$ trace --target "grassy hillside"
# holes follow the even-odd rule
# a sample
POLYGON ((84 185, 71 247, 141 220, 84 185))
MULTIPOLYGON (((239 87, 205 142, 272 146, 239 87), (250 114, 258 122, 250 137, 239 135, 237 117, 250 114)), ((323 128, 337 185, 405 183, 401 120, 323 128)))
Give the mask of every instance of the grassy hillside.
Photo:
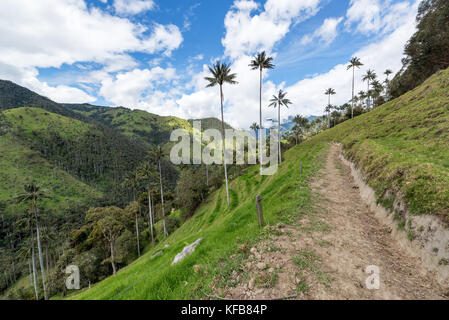
POLYGON ((171 132, 175 129, 185 129, 191 132, 191 126, 189 122, 180 118, 171 116, 163 117, 140 110, 132 110, 120 107, 116 108, 91 106, 92 105, 68 105, 67 103, 66 107, 87 117, 98 122, 115 129, 132 139, 138 141, 148 147, 153 147, 161 143, 164 144, 169 141, 171 132))
POLYGON ((10 81, 0 80, 0 111, 14 108, 29 107, 36 107, 44 109, 50 112, 65 116, 83 120, 84 117, 47 98, 37 94, 29 89, 20 86, 10 81))
MULTIPOLYGON (((42 184, 44 189, 48 190, 53 198, 45 200, 41 205, 46 209, 60 212, 75 204, 84 204, 102 196, 100 192, 71 176, 65 171, 56 168, 39 154, 21 143, 19 139, 10 134, 0 136, 0 170, 0 201, 5 202, 11 199, 15 196, 23 191, 23 184, 31 182, 32 178, 38 183, 42 184)), ((8 214, 14 213, 19 208, 14 205, 7 205, 5 212, 8 214)))
MULTIPOLYGON (((262 194, 266 221, 271 224, 292 219, 308 212, 311 208, 311 195, 307 182, 322 164, 322 155, 331 141, 342 142, 348 155, 362 167, 370 183, 382 198, 388 189, 403 197, 412 213, 435 214, 447 219, 449 212, 449 70, 435 75, 415 90, 372 111, 324 132, 288 151, 278 173, 270 177, 259 177, 257 167, 250 167, 246 174, 230 183, 232 201, 230 208, 226 208, 224 191, 220 190, 209 197, 192 218, 166 240, 114 276, 96 284, 93 288, 71 297, 75 299, 179 299, 204 297, 212 286, 221 287, 230 279, 233 270, 238 269, 246 253, 238 248, 245 244, 250 244, 267 235, 270 229, 262 231, 257 227, 256 218, 255 197, 258 192, 262 194), (174 257, 183 247, 202 237, 203 241, 192 255, 174 267, 170 265, 174 257), (306 172, 302 176, 298 169, 301 160, 306 172), (195 273, 193 265, 202 265, 202 271, 195 273), (162 249, 163 255, 153 256, 162 249)), ((382 199, 385 204, 392 203, 391 199, 382 199)))
POLYGON ((388 189, 404 199, 411 213, 418 214, 436 214, 449 221, 449 69, 437 73, 431 77, 422 85, 404 95, 350 121, 345 122, 330 130, 326 131, 314 138, 312 142, 335 141, 342 142, 348 155, 362 168, 368 179, 369 184, 376 190, 383 203, 387 205, 392 203, 392 199, 385 196, 388 189))
POLYGON ((286 153, 284 162, 276 175, 260 177, 257 166, 248 169, 247 173, 230 183, 231 205, 228 209, 226 202, 226 195, 223 188, 211 195, 197 211, 194 217, 189 220, 168 238, 129 266, 121 270, 118 274, 95 285, 91 289, 73 297, 77 299, 176 299, 199 298, 209 291, 214 280, 223 283, 229 276, 247 253, 239 250, 239 246, 256 241, 259 237, 268 235, 270 231, 261 232, 257 224, 255 198, 258 193, 262 193, 265 221, 270 224, 282 221, 287 221, 310 210, 311 193, 307 183, 321 165, 320 156, 325 148, 325 144, 316 145, 304 144, 286 153), (185 247, 199 238, 204 238, 193 254, 177 265, 170 266, 175 255, 185 247), (203 272, 194 273, 193 265, 203 265, 203 272), (299 161, 303 162, 304 172, 301 176, 299 171, 299 161), (153 258, 151 256, 163 249, 163 254, 153 258))

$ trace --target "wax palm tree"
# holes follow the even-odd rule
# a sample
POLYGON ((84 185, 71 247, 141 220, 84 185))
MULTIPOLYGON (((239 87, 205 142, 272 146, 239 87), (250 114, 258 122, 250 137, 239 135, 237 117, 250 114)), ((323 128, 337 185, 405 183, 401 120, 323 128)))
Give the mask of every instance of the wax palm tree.
POLYGON ((355 97, 359 102, 360 100, 363 108, 363 100, 364 102, 367 96, 367 95, 362 89, 360 92, 359 90, 358 96, 355 97))
POLYGON ((230 206, 230 202, 228 184, 226 161, 225 135, 223 105, 224 101, 223 92, 223 86, 225 83, 232 84, 237 84, 237 81, 235 81, 236 75, 231 73, 230 65, 218 61, 213 67, 209 67, 209 70, 213 77, 204 77, 209 83, 206 87, 213 87, 217 85, 219 86, 220 97, 221 109, 222 131, 223 155, 223 159, 225 178, 227 199, 228 207, 230 206))
POLYGON ((389 92, 388 94, 390 79, 389 81, 389 77, 393 72, 393 71, 389 69, 387 69, 384 73, 384 74, 386 77, 385 82, 384 80, 385 84, 385 97, 387 101, 389 98, 389 92))
MULTIPOLYGON (((331 99, 330 101, 331 95, 335 95, 336 93, 334 89, 333 88, 329 88, 325 91, 325 95, 329 96, 328 97, 328 106, 331 106, 331 99)), ((329 113, 328 111, 329 119, 329 128, 330 126, 330 107, 329 109, 329 113)))
MULTIPOLYGON (((132 189, 133 199, 134 202, 136 202, 136 192, 138 180, 138 175, 136 171, 135 173, 131 173, 126 176, 125 179, 125 184, 132 189)), ((137 212, 136 210, 135 215, 135 219, 136 237, 137 245, 138 257, 140 257, 140 251, 139 230, 139 226, 137 212)), ((137 203, 139 209, 140 211, 140 203, 137 203)))
MULTIPOLYGON (((256 139, 257 141, 258 139, 258 131, 260 128, 260 127, 255 121, 250 127, 250 129, 254 131, 256 139)), ((257 153, 257 149, 258 151, 257 146, 257 142, 256 145, 256 155, 257 153)))
POLYGON ((389 77, 393 72, 392 70, 388 69, 383 73, 386 75, 386 79, 387 83, 389 81, 389 77))
POLYGON ((162 174, 162 167, 161 162, 165 154, 161 146, 158 146, 151 154, 151 156, 157 164, 159 172, 159 178, 161 197, 161 209, 162 213, 163 225, 164 237, 168 237, 168 233, 166 227, 166 223, 164 207, 164 195, 163 191, 162 174))
MULTIPOLYGON (((24 190, 25 192, 17 196, 15 200, 20 203, 25 202, 30 202, 30 213, 34 216, 36 231, 36 235, 38 247, 38 251, 40 267, 42 276, 42 281, 44 293, 44 297, 46 300, 48 299, 46 287, 45 272, 43 259, 41 242, 41 238, 38 219, 38 210, 37 203, 39 199, 47 198, 46 192, 42 190, 40 185, 38 185, 34 182, 24 185, 24 190)), ((34 245, 33 248, 34 251, 34 245)))
POLYGON ((352 100, 351 113, 351 118, 353 118, 354 114, 353 115, 354 105, 354 101, 355 83, 355 68, 360 68, 360 66, 364 66, 363 65, 358 57, 354 57, 349 61, 349 65, 347 66, 347 70, 351 69, 351 67, 353 71, 352 88, 352 97, 351 102, 352 100))
POLYGON ((282 161, 281 149, 280 132, 280 120, 281 122, 280 115, 280 110, 282 106, 289 107, 287 106, 293 103, 290 100, 286 98, 287 92, 283 92, 282 90, 279 90, 278 95, 273 95, 273 98, 269 101, 271 102, 269 106, 270 107, 278 108, 278 126, 279 138, 278 145, 279 159, 279 163, 283 162, 282 161))
POLYGON ((325 107, 324 112, 328 114, 327 118, 328 124, 328 128, 330 128, 330 113, 332 109, 332 106, 329 104, 325 107))
POLYGON ((141 179, 145 180, 147 184, 148 198, 148 209, 150 225, 150 232, 153 246, 155 242, 154 235, 154 215, 152 206, 151 191, 151 184, 152 180, 154 177, 155 168, 148 162, 143 165, 138 171, 138 175, 139 179, 141 179))
MULTIPOLYGON (((262 112, 262 96, 263 74, 263 69, 272 69, 275 67, 272 62, 273 58, 266 55, 265 50, 255 56, 251 62, 249 66, 250 66, 252 70, 260 70, 260 88, 259 97, 260 107, 259 118, 260 116, 259 123, 259 129, 263 129, 262 112)), ((262 152, 259 152, 260 171, 262 172, 262 167, 263 163, 262 158, 262 152)), ((262 144, 262 135, 259 135, 259 146, 263 145, 262 144)))
POLYGON ((15 220, 14 228, 21 231, 25 231, 30 230, 30 235, 29 243, 22 243, 22 247, 18 251, 19 256, 22 256, 26 259, 30 259, 29 264, 29 268, 31 285, 33 286, 36 300, 39 300, 39 297, 37 285, 37 273, 36 264, 34 243, 34 239, 33 222, 34 218, 31 212, 27 212, 29 213, 23 215, 19 215, 16 221, 15 220))
POLYGON ((374 80, 371 85, 372 85, 372 88, 371 93, 373 97, 373 107, 376 107, 375 103, 376 101, 379 102, 378 100, 381 96, 382 93, 384 89, 383 85, 377 80, 374 80))
POLYGON ((293 131, 296 137, 296 145, 298 142, 298 135, 304 133, 304 131, 309 123, 309 120, 306 118, 300 115, 298 115, 294 117, 293 121, 295 124, 294 128, 293 126, 293 131))
POLYGON ((335 95, 336 93, 336 92, 333 88, 329 88, 325 91, 325 95, 329 96, 328 97, 328 105, 331 105, 331 99, 330 101, 331 95, 335 95))
POLYGON ((367 81, 368 90, 367 91, 367 108, 369 111, 370 105, 370 81, 374 81, 375 80, 377 76, 375 72, 373 70, 369 69, 363 77, 362 79, 364 82, 367 81))

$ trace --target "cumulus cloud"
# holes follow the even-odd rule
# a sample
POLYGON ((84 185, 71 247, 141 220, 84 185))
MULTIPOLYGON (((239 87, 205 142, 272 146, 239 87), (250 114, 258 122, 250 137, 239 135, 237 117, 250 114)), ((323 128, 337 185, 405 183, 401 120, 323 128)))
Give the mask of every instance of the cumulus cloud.
MULTIPOLYGON (((37 82, 38 68, 59 68, 64 64, 70 65, 79 62, 93 62, 105 65, 107 73, 131 67, 136 64, 128 53, 137 51, 151 53, 163 52, 166 56, 179 47, 183 39, 180 31, 176 26, 155 24, 150 27, 134 24, 127 19, 110 15, 94 7, 88 8, 85 2, 81 0, 70 0, 64 1, 52 0, 29 1, 25 0, 2 0, 0 4, 0 58, 0 78, 15 78, 18 83, 24 85, 26 78, 17 78, 17 74, 34 74, 37 82), (16 73, 10 73, 11 69, 15 69, 16 73)), ((74 89, 69 90, 65 87, 55 87, 51 90, 44 90, 46 84, 42 84, 38 93, 49 94, 49 97, 69 102, 73 97, 74 89)), ((87 97, 80 93, 80 97, 87 97)))
POLYGON ((313 34, 304 36, 301 41, 301 44, 304 45, 310 44, 313 40, 317 39, 322 45, 328 45, 334 41, 338 34, 337 28, 340 23, 343 19, 343 17, 338 18, 327 18, 320 27, 313 34))
POLYGON ((392 5, 391 0, 351 0, 349 9, 347 10, 345 25, 349 28, 355 28, 355 31, 362 34, 383 33, 390 32, 406 22, 408 14, 416 5, 416 1, 412 2, 404 1, 393 4, 392 5))
POLYGON ((226 15, 225 20, 226 35, 221 41, 225 49, 225 55, 236 58, 245 54, 250 54, 258 50, 265 50, 270 51, 276 43, 284 37, 288 32, 293 23, 308 18, 317 12, 320 0, 267 0, 262 11, 257 2, 250 0, 239 0, 234 2, 234 4, 231 9, 226 15), (253 14, 257 10, 261 10, 260 14, 253 14))
POLYGON ((153 0, 115 0, 113 5, 115 10, 118 14, 130 15, 134 15, 139 13, 153 9, 155 6, 155 4, 153 0))
POLYGON ((151 69, 135 69, 131 71, 117 74, 115 78, 109 77, 103 80, 101 84, 100 94, 108 100, 116 105, 120 106, 137 107, 148 94, 144 94, 156 86, 169 83, 177 78, 175 69, 171 68, 164 69, 160 67, 155 67, 151 69))

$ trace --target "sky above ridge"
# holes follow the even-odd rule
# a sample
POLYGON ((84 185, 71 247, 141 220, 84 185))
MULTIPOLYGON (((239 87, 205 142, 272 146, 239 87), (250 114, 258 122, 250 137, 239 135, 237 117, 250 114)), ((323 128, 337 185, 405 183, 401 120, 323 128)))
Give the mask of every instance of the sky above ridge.
POLYGON ((238 128, 246 128, 258 119, 259 104, 258 99, 259 74, 248 67, 253 55, 264 49, 274 58, 275 69, 264 73, 263 110, 265 118, 277 118, 277 112, 268 107, 270 97, 280 89, 287 91, 292 104, 289 109, 282 110, 282 118, 292 115, 321 115, 327 102, 324 90, 332 86, 338 93, 332 97, 332 104, 343 104, 351 98, 352 73, 346 70, 347 61, 353 56, 359 57, 364 65, 356 73, 356 92, 367 89, 360 77, 368 69, 374 69, 382 81, 387 68, 396 72, 400 69, 404 45, 414 32, 419 0, 169 0, 0 0, 0 79, 11 80, 58 102, 69 103, 84 103, 140 109, 160 115, 173 115, 186 118, 220 117, 219 88, 206 88, 204 77, 209 75, 207 66, 219 59, 230 63, 233 72, 237 73, 238 86, 224 85, 225 121, 238 128))

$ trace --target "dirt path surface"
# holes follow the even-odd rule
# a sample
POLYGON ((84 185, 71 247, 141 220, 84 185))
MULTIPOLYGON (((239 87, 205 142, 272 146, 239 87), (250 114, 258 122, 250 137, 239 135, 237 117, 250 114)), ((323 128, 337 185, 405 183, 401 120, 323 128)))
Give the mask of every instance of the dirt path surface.
MULTIPOLYGON (((226 298, 237 299, 275 299, 293 296, 297 299, 448 299, 449 288, 442 288, 431 273, 425 270, 419 258, 412 257, 391 237, 391 230, 380 223, 362 200, 350 172, 350 168, 343 164, 339 157, 341 150, 338 145, 331 145, 325 164, 311 184, 317 205, 313 212, 305 214, 293 225, 280 225, 266 229, 270 236, 250 250, 249 258, 244 267, 244 272, 233 274, 234 286, 225 288, 223 294, 226 298), (367 289, 367 281, 369 266, 376 266, 379 271, 379 289, 367 289)), ((375 286, 375 282, 368 283, 375 286)))

